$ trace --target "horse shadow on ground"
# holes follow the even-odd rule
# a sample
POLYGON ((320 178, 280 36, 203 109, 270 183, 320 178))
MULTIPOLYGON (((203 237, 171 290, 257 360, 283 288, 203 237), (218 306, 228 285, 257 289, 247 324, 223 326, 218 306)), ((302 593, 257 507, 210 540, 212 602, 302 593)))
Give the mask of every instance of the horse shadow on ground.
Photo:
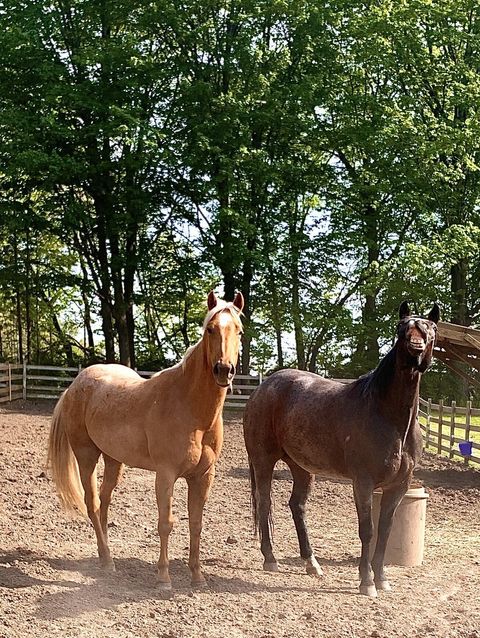
POLYGON ((34 415, 43 416, 51 416, 57 401, 56 399, 44 399, 36 401, 31 399, 27 400, 21 399, 6 402, 1 405, 0 412, 12 414, 22 414, 30 416, 34 415))
MULTIPOLYGON (((50 558, 46 555, 25 550, 18 550, 13 552, 0 554, 0 590, 42 587, 42 594, 38 596, 38 591, 33 590, 38 598, 35 616, 40 619, 74 618, 85 613, 100 610, 113 610, 125 603, 139 603, 147 601, 163 602, 179 596, 196 597, 213 593, 295 592, 306 593, 354 593, 355 587, 337 588, 333 589, 323 586, 321 580, 316 580, 304 573, 305 585, 292 584, 289 577, 294 573, 286 568, 283 573, 266 575, 268 582, 253 582, 250 578, 210 574, 207 565, 206 574, 208 586, 203 589, 191 589, 188 566, 182 560, 171 560, 170 567, 173 589, 166 592, 156 587, 154 564, 136 558, 115 560, 117 569, 116 573, 105 573, 99 567, 96 559, 66 559, 50 558), (44 578, 27 574, 22 568, 21 562, 31 565, 38 561, 45 563, 58 574, 47 574, 44 578), (63 578, 58 572, 78 573, 88 580, 84 581, 63 578), (44 592, 46 586, 52 591, 44 592)), ((300 561, 293 559, 282 560, 282 565, 297 567, 300 561)), ((224 567, 235 573, 238 567, 226 563, 224 567)), ((255 578, 260 569, 247 570, 255 578)), ((332 564, 332 561, 319 561, 323 564, 332 564)))
POLYGON ((44 586, 51 584, 67 588, 76 587, 80 584, 74 581, 62 580, 50 580, 47 578, 43 578, 32 576, 26 573, 17 563, 22 562, 30 564, 40 560, 46 560, 46 557, 37 554, 27 549, 20 549, 6 553, 0 553, 0 588, 11 589, 19 589, 31 587, 38 585, 44 586))

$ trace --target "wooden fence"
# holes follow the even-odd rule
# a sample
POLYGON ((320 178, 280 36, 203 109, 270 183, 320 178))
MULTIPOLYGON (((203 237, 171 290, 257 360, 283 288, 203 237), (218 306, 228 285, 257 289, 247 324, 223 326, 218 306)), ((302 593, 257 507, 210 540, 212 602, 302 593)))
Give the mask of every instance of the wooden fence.
POLYGON ((0 364, 0 403, 9 402, 23 397, 24 375, 24 367, 20 364, 0 364))
MULTIPOLYGON (((454 401, 449 407, 442 400, 436 405, 430 400, 420 399, 419 415, 425 449, 454 458, 462 458, 464 462, 480 464, 480 419, 475 420, 475 417, 480 417, 480 409, 472 408, 470 401, 466 407, 457 406, 454 401), (461 453, 460 448, 461 443, 471 444, 470 454, 461 453)), ((21 399, 57 399, 69 385, 82 368, 78 367, 65 367, 13 364, 0 364, 0 403, 21 399)), ((262 380, 261 375, 236 375, 233 385, 233 392, 227 395, 225 406, 226 410, 238 410, 243 411, 246 401, 262 380)), ((152 377, 154 371, 138 371, 143 378, 152 377)), ((337 379, 347 384, 353 380, 337 379)))
MULTIPOLYGON (((38 399, 57 399, 70 384, 80 371, 82 367, 61 367, 42 365, 0 364, 0 403, 22 398, 31 400, 38 399)), ((225 409, 243 410, 245 403, 253 391, 261 382, 261 376, 245 375, 235 375, 232 392, 226 396, 225 409)), ((143 378, 150 378, 155 371, 137 371, 143 378)))
POLYGON ((466 464, 472 462, 480 465, 480 425, 474 424, 474 418, 480 416, 480 409, 472 408, 471 401, 467 402, 467 407, 457 406, 454 400, 450 406, 445 405, 442 399, 438 404, 433 404, 431 399, 425 400, 420 397, 419 416, 425 449, 435 452, 440 455, 446 455, 451 459, 461 457, 466 464))

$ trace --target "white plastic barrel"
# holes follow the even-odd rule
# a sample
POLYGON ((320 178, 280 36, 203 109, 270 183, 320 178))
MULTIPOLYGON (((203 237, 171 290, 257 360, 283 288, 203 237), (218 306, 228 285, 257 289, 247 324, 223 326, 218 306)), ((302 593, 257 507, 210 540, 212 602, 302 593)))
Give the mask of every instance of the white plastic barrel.
MULTIPOLYGON (((385 564, 405 566, 416 566, 422 564, 424 551, 425 536, 426 507, 428 496, 424 486, 414 485, 407 492, 398 506, 394 516, 391 532, 387 544, 385 556, 385 564)), ((374 535, 371 545, 371 555, 373 555, 377 538, 377 532, 382 490, 378 489, 373 492, 372 516, 374 525, 374 535)))

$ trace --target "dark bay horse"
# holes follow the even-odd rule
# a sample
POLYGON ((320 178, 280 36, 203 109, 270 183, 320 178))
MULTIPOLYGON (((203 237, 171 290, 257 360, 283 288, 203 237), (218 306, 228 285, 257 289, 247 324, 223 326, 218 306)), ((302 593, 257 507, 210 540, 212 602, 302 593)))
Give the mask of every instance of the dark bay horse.
POLYGON ((161 544, 158 566, 158 583, 165 589, 171 588, 168 555, 168 539, 173 526, 172 505, 174 485, 180 476, 187 480, 190 541, 189 564, 193 585, 201 586, 206 584, 200 566, 199 553, 203 511, 215 475, 215 463, 220 453, 223 440, 222 410, 228 386, 232 383, 238 357, 241 328, 240 314, 243 307, 243 297, 239 292, 232 303, 220 301, 212 291, 207 299, 208 309, 200 341, 189 349, 180 363, 146 380, 129 368, 114 364, 90 366, 80 373, 59 400, 53 414, 49 445, 49 463, 60 499, 66 507, 87 513, 95 530, 100 561, 106 569, 115 569, 107 541, 107 518, 112 492, 120 479, 124 464, 157 472, 155 484, 158 511, 158 528, 161 544), (99 499, 97 490, 96 467, 101 453, 104 460, 104 473, 99 499))
POLYGON ((271 485, 274 466, 280 458, 289 466, 293 477, 293 489, 289 503, 298 536, 301 556, 306 562, 307 573, 320 576, 321 570, 310 545, 305 520, 305 505, 316 474, 328 477, 346 477, 352 479, 361 542, 360 577, 360 593, 375 597, 378 591, 391 589, 384 570, 384 555, 395 509, 408 489, 414 468, 421 456, 422 442, 417 415, 420 378, 431 362, 439 313, 436 303, 426 319, 411 315, 406 301, 401 306, 396 343, 374 371, 347 385, 307 372, 291 369, 277 372, 261 384, 248 401, 244 417, 244 436, 249 459, 253 507, 256 527, 260 535, 265 570, 277 571, 278 567, 271 545, 271 485), (369 552, 373 531, 371 510, 373 490, 378 487, 383 487, 377 544, 370 564, 369 552))

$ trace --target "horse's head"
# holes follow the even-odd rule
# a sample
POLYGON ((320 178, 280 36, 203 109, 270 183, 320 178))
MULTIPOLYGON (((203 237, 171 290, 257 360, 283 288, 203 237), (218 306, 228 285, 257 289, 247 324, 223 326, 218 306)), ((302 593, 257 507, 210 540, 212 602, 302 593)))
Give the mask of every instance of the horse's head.
POLYGON ((243 294, 237 293, 233 302, 225 302, 218 299, 212 290, 208 296, 207 302, 209 311, 205 319, 203 340, 205 340, 207 361, 209 367, 212 371, 216 383, 222 387, 228 387, 231 383, 235 374, 239 351, 242 328, 240 316, 244 303, 243 294))
POLYGON ((424 372, 429 366, 433 356, 433 350, 436 338, 437 326, 440 316, 440 311, 438 306, 435 302, 432 309, 426 318, 412 315, 409 308, 408 304, 405 300, 401 305, 399 311, 400 320, 397 331, 398 342, 404 345, 405 350, 409 356, 415 359, 415 366, 419 372, 424 372))

